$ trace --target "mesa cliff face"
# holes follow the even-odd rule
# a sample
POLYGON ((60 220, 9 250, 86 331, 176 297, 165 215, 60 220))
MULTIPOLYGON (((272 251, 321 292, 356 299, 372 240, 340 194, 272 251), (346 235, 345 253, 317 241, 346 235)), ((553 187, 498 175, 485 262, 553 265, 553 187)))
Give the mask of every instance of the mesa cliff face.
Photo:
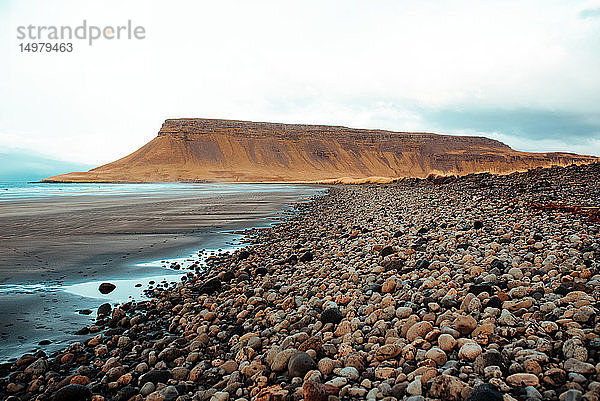
POLYGON ((363 180, 382 181, 403 177, 425 177, 431 174, 442 175, 462 175, 479 172, 506 173, 533 168, 596 162, 600 158, 566 153, 535 153, 519 152, 498 141, 482 137, 440 135, 427 133, 406 133, 377 130, 356 129, 334 126, 262 123, 228 120, 198 119, 176 119, 165 121, 157 137, 135 152, 121 159, 86 172, 69 173, 48 178, 43 181, 78 182, 165 182, 188 181, 231 182, 313 182, 336 181, 357 182, 363 180))

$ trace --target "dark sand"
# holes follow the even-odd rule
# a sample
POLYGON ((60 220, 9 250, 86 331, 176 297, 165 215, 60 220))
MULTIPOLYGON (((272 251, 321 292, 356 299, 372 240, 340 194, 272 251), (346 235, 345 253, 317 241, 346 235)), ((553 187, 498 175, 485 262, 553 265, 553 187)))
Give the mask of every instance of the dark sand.
POLYGON ((41 276, 49 280, 65 277, 73 273, 86 277, 91 274, 81 269, 105 272, 114 267, 121 265, 124 259, 148 260, 176 250, 188 249, 197 246, 200 239, 218 231, 243 229, 264 224, 284 209, 284 204, 314 193, 314 189, 308 189, 304 193, 294 191, 238 194, 199 198, 184 191, 177 195, 157 196, 94 196, 62 197, 24 201, 8 201, 0 204, 0 281, 39 281, 41 276))
POLYGON ((187 256, 199 249, 216 249, 226 246, 233 236, 221 233, 268 225, 287 209, 286 204, 314 195, 316 188, 307 186, 305 190, 209 196, 203 193, 180 191, 162 196, 148 195, 63 196, 44 199, 9 201, 0 203, 0 337, 3 346, 0 352, 0 362, 32 349, 40 340, 50 340, 52 344, 40 348, 49 352, 77 339, 72 333, 95 318, 95 307, 111 298, 89 298, 67 293, 61 289, 68 285, 97 280, 109 281, 121 278, 138 278, 145 284, 144 277, 175 273, 164 269, 135 267, 136 263, 187 256), (79 315, 75 310, 84 308, 94 309, 92 316, 79 315), (13 290, 14 284, 28 287, 26 291, 13 290), (43 284, 43 289, 31 290, 31 285, 43 284))

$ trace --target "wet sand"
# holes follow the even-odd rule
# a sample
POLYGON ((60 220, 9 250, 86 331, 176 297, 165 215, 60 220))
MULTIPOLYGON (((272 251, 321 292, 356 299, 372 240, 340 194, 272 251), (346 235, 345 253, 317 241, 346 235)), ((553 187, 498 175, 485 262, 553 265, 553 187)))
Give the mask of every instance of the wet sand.
POLYGON ((0 202, 0 318, 1 362, 35 348, 53 351, 78 338, 72 334, 95 319, 95 310, 101 303, 125 301, 110 294, 105 297, 98 293, 93 297, 65 291, 68 287, 80 288, 88 282, 130 279, 149 285, 145 278, 161 275, 177 281, 177 271, 162 268, 160 263, 153 266, 139 266, 143 262, 188 257, 200 249, 217 249, 227 247, 239 236, 224 233, 268 225, 287 211, 287 204, 315 194, 315 186, 302 189, 272 192, 257 192, 210 196, 191 191, 172 191, 164 195, 65 196, 0 202), (77 310, 88 308, 93 310, 92 315, 80 315, 77 310), (51 344, 38 347, 36 343, 47 339, 51 344))
POLYGON ((85 196, 1 202, 0 210, 0 283, 18 281, 58 280, 67 279, 72 273, 82 278, 92 277, 119 267, 125 259, 148 260, 167 254, 198 247, 199 239, 204 240, 218 231, 239 230, 264 224, 283 210, 284 204, 311 194, 315 190, 308 190, 304 193, 294 191, 255 193, 201 197, 184 193, 161 196, 85 196))

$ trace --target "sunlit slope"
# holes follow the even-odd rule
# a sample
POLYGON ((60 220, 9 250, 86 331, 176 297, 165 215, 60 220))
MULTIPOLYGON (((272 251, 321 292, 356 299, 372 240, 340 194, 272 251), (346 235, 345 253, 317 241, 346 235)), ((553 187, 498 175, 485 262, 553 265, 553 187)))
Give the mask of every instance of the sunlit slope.
POLYGON ((243 182, 313 182, 342 180, 348 182, 365 180, 382 181, 403 177, 425 177, 431 174, 442 175, 461 175, 479 172, 507 173, 531 168, 594 162, 599 158, 568 153, 529 153, 516 151, 498 141, 482 137, 442 135, 426 133, 406 133, 327 126, 245 122, 241 121, 201 119, 166 120, 157 137, 133 153, 121 159, 89 171, 53 176, 46 181, 81 182, 157 182, 180 181, 243 182))

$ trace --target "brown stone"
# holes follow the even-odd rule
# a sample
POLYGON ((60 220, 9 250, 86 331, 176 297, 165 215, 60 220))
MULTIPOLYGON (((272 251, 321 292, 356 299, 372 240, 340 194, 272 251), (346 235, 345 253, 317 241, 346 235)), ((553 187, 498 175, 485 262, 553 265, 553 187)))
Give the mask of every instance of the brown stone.
POLYGON ((429 331, 433 329, 433 325, 429 322, 425 321, 416 323, 407 331, 406 336, 407 340, 411 342, 415 340, 418 337, 424 337, 429 331))

